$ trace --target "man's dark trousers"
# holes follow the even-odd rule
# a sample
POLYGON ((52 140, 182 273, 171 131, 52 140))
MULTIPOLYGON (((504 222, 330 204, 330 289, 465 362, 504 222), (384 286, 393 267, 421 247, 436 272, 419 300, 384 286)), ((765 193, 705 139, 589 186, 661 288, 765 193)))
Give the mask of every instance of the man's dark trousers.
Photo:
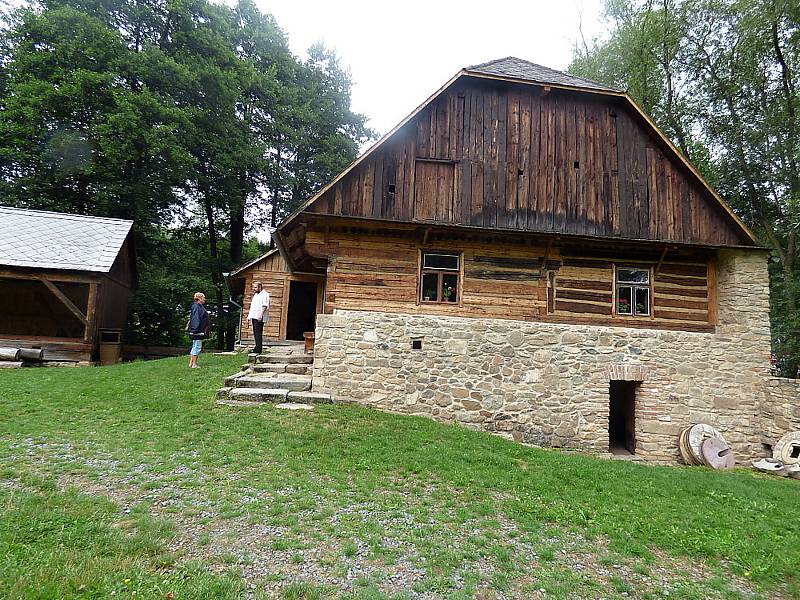
POLYGON ((252 326, 255 340, 255 347, 254 351, 257 355, 262 353, 263 328, 264 324, 262 320, 255 319, 251 319, 252 326))

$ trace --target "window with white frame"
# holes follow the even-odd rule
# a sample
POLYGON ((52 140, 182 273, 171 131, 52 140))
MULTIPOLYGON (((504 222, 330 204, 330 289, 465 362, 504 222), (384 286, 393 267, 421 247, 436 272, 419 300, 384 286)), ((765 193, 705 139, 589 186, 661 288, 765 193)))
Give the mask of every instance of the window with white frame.
POLYGON ((651 278, 649 269, 626 267, 616 267, 616 314, 634 316, 651 316, 651 278))

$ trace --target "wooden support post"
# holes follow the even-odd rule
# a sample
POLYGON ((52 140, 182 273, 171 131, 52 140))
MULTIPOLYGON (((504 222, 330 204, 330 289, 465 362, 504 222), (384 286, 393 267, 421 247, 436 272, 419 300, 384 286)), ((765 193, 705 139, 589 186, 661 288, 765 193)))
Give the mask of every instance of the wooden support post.
POLYGON ((89 290, 87 306, 87 324, 84 336, 85 340, 93 345, 95 334, 95 320, 98 291, 98 284, 92 282, 89 286, 89 290))
POLYGON ((80 309, 52 282, 44 278, 38 278, 83 324, 88 329, 90 325, 89 321, 80 309))

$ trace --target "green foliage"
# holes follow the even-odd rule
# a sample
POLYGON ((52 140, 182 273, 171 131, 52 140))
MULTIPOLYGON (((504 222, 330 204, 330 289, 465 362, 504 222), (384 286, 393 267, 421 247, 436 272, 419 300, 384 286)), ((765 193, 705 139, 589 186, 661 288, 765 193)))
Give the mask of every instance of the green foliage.
POLYGON ((362 117, 350 111, 351 81, 333 53, 316 46, 305 63, 293 56, 277 23, 248 0, 227 7, 202 0, 29 0, 27 5, 0 18, 0 195, 4 204, 134 219, 136 227, 141 288, 132 305, 130 337, 143 343, 165 343, 179 338, 174 308, 200 286, 218 310, 216 337, 220 345, 231 346, 236 320, 228 295, 223 273, 244 262, 247 239, 268 223, 274 224, 354 158, 360 145, 371 137, 362 117))
POLYGON ((797 377, 800 358, 800 245, 800 93, 800 4, 786 0, 606 0, 604 12, 609 24, 608 35, 576 49, 570 71, 626 87, 761 238, 764 245, 772 249, 776 267, 771 269, 773 345, 784 374, 797 377))
MULTIPOLYGON (((214 289, 209 273, 212 267, 206 249, 197 243, 197 239, 203 236, 202 228, 183 227, 178 229, 153 228, 145 232, 137 246, 140 253, 151 258, 147 261, 140 261, 140 285, 131 302, 126 338, 129 343, 173 346, 188 344, 185 328, 194 292, 214 289)), ((242 260, 249 261, 264 253, 267 249, 252 238, 245 246, 242 260)), ((220 307, 210 299, 207 307, 216 319, 220 311, 228 308, 224 305, 220 307)), ((232 266, 229 260, 225 260, 223 266, 227 272, 232 266)), ((224 257, 228 242, 224 240, 221 246, 224 257)), ((212 335, 211 346, 217 340, 212 335)), ((229 290, 225 289, 226 299, 229 290)))

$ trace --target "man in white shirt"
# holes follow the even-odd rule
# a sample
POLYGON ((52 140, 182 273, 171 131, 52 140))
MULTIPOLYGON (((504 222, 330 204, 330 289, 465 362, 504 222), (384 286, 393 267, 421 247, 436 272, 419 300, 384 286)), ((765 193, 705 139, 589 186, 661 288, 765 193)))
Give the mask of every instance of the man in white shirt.
POLYGON ((268 312, 270 300, 268 292, 263 289, 262 283, 258 281, 254 281, 252 285, 253 296, 251 302, 248 317, 251 322, 255 340, 255 345, 254 352, 261 355, 262 349, 264 324, 268 321, 268 312))

